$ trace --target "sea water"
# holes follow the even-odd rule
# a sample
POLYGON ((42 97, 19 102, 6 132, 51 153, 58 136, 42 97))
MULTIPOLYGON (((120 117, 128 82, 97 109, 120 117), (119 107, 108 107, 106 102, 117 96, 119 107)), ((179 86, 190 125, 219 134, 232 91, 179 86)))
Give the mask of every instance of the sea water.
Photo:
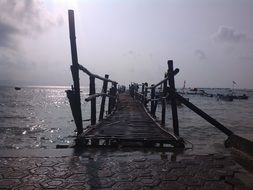
MULTIPOLYGON (((65 91, 70 88, 66 87, 22 87, 21 90, 15 90, 14 87, 0 87, 0 149, 33 149, 44 148, 46 149, 55 148, 57 144, 73 144, 76 135, 75 126, 68 101, 65 91)), ((248 94, 249 100, 235 100, 232 102, 219 101, 214 97, 208 97, 196 95, 186 95, 191 102, 213 117, 235 133, 247 138, 253 140, 253 90, 236 90, 235 94, 248 94)), ((215 152, 217 147, 221 147, 226 139, 226 135, 221 132, 185 106, 179 106, 178 109, 180 135, 192 145, 195 152, 215 152)), ((88 95, 88 88, 81 88, 81 99, 83 120, 90 119, 90 103, 84 100, 88 95)), ((166 110, 166 128, 172 132, 171 108, 168 103, 166 110)), ((208 89, 210 93, 217 93, 217 89, 208 89)), ((160 105, 158 105, 157 116, 160 117, 160 105)), ((98 115, 100 98, 97 101, 97 113, 98 115)), ((90 121, 86 121, 83 126, 88 126, 90 121)))
MULTIPOLYGON (((236 134, 253 141, 253 90, 234 90, 234 95, 241 95, 246 94, 249 96, 249 100, 244 100, 234 99, 232 102, 220 100, 215 96, 209 97, 198 95, 182 95, 186 98, 192 103, 222 124, 230 130, 236 134)), ((225 141, 228 137, 223 133, 211 124, 198 115, 187 107, 183 105, 178 107, 179 129, 180 136, 187 140, 192 144, 194 153, 212 153, 218 150, 223 150, 225 141)), ((167 104, 166 113, 166 128, 173 132, 171 106, 167 104)), ((228 89, 205 89, 205 91, 209 93, 214 95, 218 93, 225 94, 229 94, 232 92, 228 89)), ((158 109, 158 114, 161 109, 161 105, 158 109)))

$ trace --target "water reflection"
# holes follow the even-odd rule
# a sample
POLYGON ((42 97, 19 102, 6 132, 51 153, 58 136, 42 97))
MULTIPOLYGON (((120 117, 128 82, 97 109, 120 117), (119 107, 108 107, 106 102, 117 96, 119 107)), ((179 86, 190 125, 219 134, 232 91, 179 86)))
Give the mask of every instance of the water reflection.
MULTIPOLYGON (((0 148, 55 148, 57 144, 72 144, 75 136, 75 127, 68 101, 66 97, 65 88, 23 88, 19 91, 16 91, 12 88, 0 87, 0 148)), ((204 97, 189 95, 190 101, 205 111, 236 133, 252 140, 253 140, 253 92, 250 91, 246 94, 250 96, 249 100, 236 100, 229 102, 218 101, 214 98, 204 97)), ((180 135, 189 141, 194 145, 194 151, 217 151, 227 137, 222 134, 215 128, 184 106, 178 108, 180 135)), ((88 94, 87 89, 82 89, 81 97, 82 103, 83 120, 89 119, 90 104, 84 101, 88 94)), ((170 107, 167 107, 166 127, 172 131, 171 123, 172 121, 170 107)), ((157 116, 160 117, 160 105, 158 105, 158 111, 157 116)), ((88 125, 90 121, 85 121, 84 126, 88 125)), ((99 98, 96 103, 99 104, 100 100, 99 98)), ((99 105, 96 110, 100 110, 99 105)), ((97 111, 97 119, 99 113, 97 111)))

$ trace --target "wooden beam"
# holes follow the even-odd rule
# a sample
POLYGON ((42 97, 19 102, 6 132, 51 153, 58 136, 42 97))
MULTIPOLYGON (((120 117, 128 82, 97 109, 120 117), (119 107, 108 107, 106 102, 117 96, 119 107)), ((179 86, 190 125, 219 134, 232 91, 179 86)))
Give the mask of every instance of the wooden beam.
MULTIPOLYGON (((174 93, 171 93, 170 92, 171 107, 172 111, 172 115, 173 125, 174 135, 179 136, 179 132, 178 119, 177 106, 176 97, 174 93)), ((170 76, 169 79, 169 85, 172 91, 173 92, 177 91, 176 90, 175 88, 175 84, 173 72, 174 72, 173 67, 173 60, 168 60, 168 75, 170 76)))
MULTIPOLYGON (((91 99, 91 125, 95 125, 96 123, 96 98, 92 98, 94 99, 91 99)), ((96 93, 95 88, 95 78, 94 76, 90 76, 90 95, 94 95, 96 93)))
MULTIPOLYGON (((103 118, 104 114, 104 110, 105 104, 106 96, 102 96, 101 104, 100 107, 100 111, 99 120, 100 122, 103 118)), ((108 85, 108 81, 103 80, 105 81, 103 81, 102 93, 105 93, 106 95, 108 85)), ((106 74, 105 77, 107 80, 109 77, 109 75, 106 74)))
MULTIPOLYGON (((154 102, 155 96, 155 88, 151 88, 151 114, 154 118, 155 114, 155 100, 154 102)), ((153 84, 152 83, 151 87, 155 86, 153 84)))
POLYGON ((118 84, 116 83, 118 82, 114 81, 111 80, 100 76, 92 73, 86 68, 83 66, 79 64, 78 66, 80 70, 81 70, 85 73, 90 76, 92 76, 96 78, 104 81, 111 82, 113 84, 118 84))
POLYGON ((82 133, 83 132, 82 117, 81 111, 80 92, 79 73, 78 59, 77 54, 76 42, 75 31, 75 27, 74 12, 73 10, 69 10, 68 12, 69 24, 69 32, 70 38, 71 52, 72 62, 71 69, 73 81, 74 85, 73 86, 72 92, 68 91, 67 92, 67 96, 69 99, 72 112, 75 122, 77 129, 77 131, 78 135, 82 133))
POLYGON ((223 125, 216 120, 210 116, 193 104, 177 93, 175 92, 174 94, 176 95, 177 99, 181 102, 186 106, 203 118, 217 128, 221 131, 228 136, 230 136, 234 133, 228 129, 223 125))
POLYGON ((147 89, 150 89, 155 88, 164 83, 164 81, 166 81, 171 77, 177 75, 179 73, 179 69, 177 68, 172 72, 174 73, 172 73, 165 78, 161 81, 154 85, 150 87, 147 87, 147 89))
MULTIPOLYGON (((166 102, 167 88, 167 80, 164 80, 163 85, 163 92, 162 97, 163 95, 162 100, 162 110, 161 125, 164 126, 165 126, 165 122, 166 110, 166 102)), ((164 77, 167 78, 167 76, 164 77)))

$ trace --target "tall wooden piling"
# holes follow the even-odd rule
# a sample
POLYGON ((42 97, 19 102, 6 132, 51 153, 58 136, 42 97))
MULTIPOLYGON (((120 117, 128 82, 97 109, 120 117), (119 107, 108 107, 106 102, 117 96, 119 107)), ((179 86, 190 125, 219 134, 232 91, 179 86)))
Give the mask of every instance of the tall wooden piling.
MULTIPOLYGON (((91 125, 95 125, 96 123, 96 98, 93 98, 91 101, 91 125)), ((90 95, 94 95, 96 93, 95 86, 95 77, 91 75, 90 78, 90 95)))
MULTIPOLYGON (((162 112, 161 125, 164 126, 165 124, 166 109, 166 102, 167 88, 167 81, 166 79, 163 83, 163 87, 162 102, 162 112)), ((165 74, 165 78, 167 77, 165 74)))
POLYGON ((145 87, 145 83, 142 83, 142 90, 141 94, 142 94, 141 100, 144 105, 144 93, 145 87))
POLYGON ((112 107, 113 109, 116 105, 116 101, 117 87, 117 83, 113 83, 113 88, 112 95, 114 98, 112 100, 112 107))
MULTIPOLYGON (((154 102, 155 96, 155 88, 151 88, 151 114, 154 118, 155 114, 155 100, 154 102)), ((155 86, 153 84, 152 83, 151 87, 155 86)))
MULTIPOLYGON (((101 104, 100 109, 99 121, 101 121, 103 118, 104 114, 104 110, 105 104, 106 96, 102 96, 101 104)), ((107 93, 108 82, 104 80, 103 82, 102 93, 107 93)), ((109 75, 106 74, 105 77, 107 80, 109 77, 109 75)))
POLYGON ((173 60, 168 60, 168 73, 170 77, 169 78, 169 85, 171 90, 170 95, 171 104, 172 114, 173 126, 174 134, 177 136, 179 136, 178 118, 177 109, 177 103, 176 96, 174 92, 176 91, 175 86, 175 82, 173 72, 173 60))
POLYGON ((77 133, 80 134, 83 132, 82 117, 81 111, 80 92, 79 73, 78 59, 77 52, 76 44, 75 27, 74 13, 73 9, 68 11, 69 25, 70 43, 71 47, 71 51, 72 61, 71 70, 73 79, 73 83, 74 83, 72 91, 67 91, 67 95, 69 99, 73 116, 74 118, 77 129, 77 133))
POLYGON ((144 96, 144 106, 147 107, 147 97, 148 91, 147 86, 148 88, 148 84, 146 81, 145 85, 144 96))
POLYGON ((112 103, 113 105, 112 101, 112 97, 110 96, 113 96, 113 88, 112 86, 109 90, 109 94, 110 98, 109 96, 108 107, 108 114, 111 114, 112 110, 112 103))

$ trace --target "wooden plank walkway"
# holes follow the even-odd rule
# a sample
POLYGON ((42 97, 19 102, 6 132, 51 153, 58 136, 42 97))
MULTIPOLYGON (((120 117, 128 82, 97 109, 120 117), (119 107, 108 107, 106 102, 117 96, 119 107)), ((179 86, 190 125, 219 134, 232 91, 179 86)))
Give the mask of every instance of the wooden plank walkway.
POLYGON ((166 144, 175 147, 183 147, 183 143, 181 142, 172 135, 160 128, 149 116, 141 104, 135 100, 129 95, 127 93, 119 94, 119 101, 117 111, 111 116, 103 120, 100 124, 84 133, 83 136, 86 140, 90 140, 90 144, 97 145, 101 145, 100 140, 104 140, 103 145, 111 145, 114 143, 127 146, 157 146, 161 147, 166 144))

